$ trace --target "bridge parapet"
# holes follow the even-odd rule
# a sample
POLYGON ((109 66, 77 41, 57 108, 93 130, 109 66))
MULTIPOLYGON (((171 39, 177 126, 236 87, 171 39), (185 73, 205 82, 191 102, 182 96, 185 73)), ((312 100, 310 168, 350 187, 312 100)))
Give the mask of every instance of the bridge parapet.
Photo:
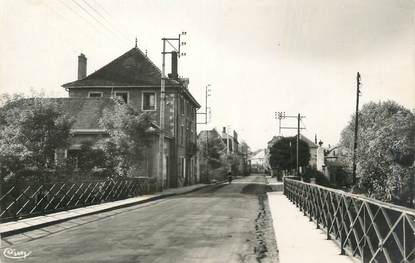
POLYGON ((299 208, 310 221, 314 221, 318 228, 322 228, 327 234, 327 239, 332 239, 339 244, 341 254, 345 254, 359 258, 363 262, 401 262, 406 263, 415 262, 415 210, 382 202, 369 198, 321 186, 287 178, 284 178, 284 195, 299 208))
POLYGON ((125 177, 117 177, 103 180, 64 182, 60 182, 41 184, 14 183, 1 186, 0 201, 0 222, 16 221, 25 218, 48 214, 67 210, 82 207, 115 201, 150 193, 156 190, 154 184, 150 182, 150 178, 146 177, 137 177, 133 178, 125 177))

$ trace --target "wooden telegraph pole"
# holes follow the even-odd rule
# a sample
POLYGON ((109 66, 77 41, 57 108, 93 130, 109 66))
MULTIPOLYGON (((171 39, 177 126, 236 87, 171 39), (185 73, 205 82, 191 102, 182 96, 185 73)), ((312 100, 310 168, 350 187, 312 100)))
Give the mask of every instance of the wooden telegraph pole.
POLYGON ((354 136, 353 155, 353 174, 352 172, 353 178, 353 184, 356 184, 356 157, 358 137, 358 129, 359 109, 359 101, 361 80, 361 76, 359 72, 357 72, 356 81, 356 104, 355 121, 354 136))
POLYGON ((288 116, 284 113, 286 112, 275 112, 275 118, 279 120, 279 134, 281 133, 281 129, 295 129, 297 130, 296 143, 297 141, 296 150, 296 172, 297 176, 301 176, 299 174, 299 149, 300 131, 302 129, 306 129, 301 127, 300 126, 300 122, 302 118, 305 118, 305 116, 302 116, 299 112, 297 116, 288 116), (297 120, 297 127, 282 127, 281 124, 281 119, 285 119, 286 118, 296 118, 297 120))
MULTIPOLYGON (((205 115, 205 120, 206 121, 197 123, 198 124, 202 124, 207 125, 209 121, 208 118, 208 98, 210 95, 210 90, 211 92, 210 86, 212 85, 208 84, 207 84, 205 88, 205 112, 199 112, 196 114, 205 115)), ((206 129, 206 147, 205 151, 206 155, 206 168, 205 166, 206 175, 209 182, 210 180, 208 174, 208 148, 209 130, 206 129)))

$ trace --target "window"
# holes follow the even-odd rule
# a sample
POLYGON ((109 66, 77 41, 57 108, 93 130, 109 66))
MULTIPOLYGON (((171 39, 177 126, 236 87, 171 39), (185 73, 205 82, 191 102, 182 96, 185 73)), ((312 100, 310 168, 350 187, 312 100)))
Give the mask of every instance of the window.
POLYGON ((89 92, 88 95, 88 97, 92 98, 96 98, 103 97, 103 92, 89 92))
POLYGON ((181 161, 181 174, 183 178, 185 177, 186 163, 186 162, 184 157, 180 157, 181 161))
POLYGON ((115 97, 126 103, 128 103, 128 92, 115 92, 115 97))
POLYGON ((180 112, 183 116, 185 112, 184 102, 183 98, 180 98, 180 112))
POLYGON ((180 144, 184 144, 184 127, 185 126, 181 125, 180 130, 180 144))
POLYGON ((144 92, 142 98, 142 110, 153 111, 156 109, 156 101, 155 96, 156 96, 154 92, 144 92))
POLYGON ((193 108, 191 104, 189 103, 187 103, 187 113, 189 118, 193 118, 193 108))

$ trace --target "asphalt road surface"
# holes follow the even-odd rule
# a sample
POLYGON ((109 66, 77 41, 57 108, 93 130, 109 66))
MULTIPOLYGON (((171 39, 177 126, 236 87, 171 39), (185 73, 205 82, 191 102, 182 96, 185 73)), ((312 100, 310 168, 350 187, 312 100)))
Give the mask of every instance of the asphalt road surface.
MULTIPOLYGON (((160 200, 123 209, 106 217, 96 219, 80 226, 73 227, 38 239, 32 239, 9 247, 17 250, 32 251, 28 257, 20 262, 158 262, 256 262, 254 248, 256 243, 255 230, 255 219, 258 214, 259 205, 256 193, 263 192, 266 187, 262 184, 265 179, 261 176, 252 176, 236 180, 231 184, 216 185, 188 194, 160 200)), ((17 260, 5 259, 2 254, 2 260, 6 262, 17 262, 17 260)))

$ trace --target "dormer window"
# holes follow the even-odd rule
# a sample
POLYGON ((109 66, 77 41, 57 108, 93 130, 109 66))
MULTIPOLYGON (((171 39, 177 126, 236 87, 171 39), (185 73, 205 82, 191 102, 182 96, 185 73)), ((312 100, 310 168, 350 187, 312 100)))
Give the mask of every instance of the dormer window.
POLYGON ((142 110, 147 111, 152 111, 156 110, 156 94, 153 92, 143 92, 142 99, 142 110))
POLYGON ((89 92, 88 95, 89 98, 98 98, 103 97, 103 92, 89 92))
POLYGON ((115 92, 115 98, 116 98, 125 103, 128 103, 128 92, 115 92))

